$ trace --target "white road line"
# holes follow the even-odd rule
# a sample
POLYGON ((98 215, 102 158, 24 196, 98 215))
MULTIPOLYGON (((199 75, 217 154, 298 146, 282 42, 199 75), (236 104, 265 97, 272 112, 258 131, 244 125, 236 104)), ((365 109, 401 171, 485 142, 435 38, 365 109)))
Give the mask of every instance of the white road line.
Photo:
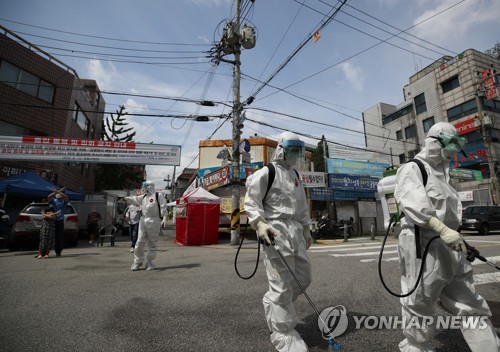
MULTIPOLYGON (((351 247, 347 248, 337 247, 329 249, 325 249, 311 250, 309 251, 317 253, 324 252, 330 252, 345 251, 349 251, 371 249, 380 249, 382 245, 371 245, 373 246, 355 247, 356 248, 351 247)), ((385 245, 384 249, 392 247, 397 247, 397 245, 385 245)))
POLYGON ((485 284, 490 283, 500 283, 500 272, 496 272, 492 273, 486 273, 473 275, 475 285, 485 284))
MULTIPOLYGON (((378 255, 381 253, 379 252, 363 252, 359 253, 349 253, 341 254, 333 253, 329 254, 329 256, 338 257, 351 257, 361 256, 378 255)), ((385 254, 397 253, 399 251, 384 251, 384 255, 385 254)))
POLYGON ((465 240, 468 242, 476 242, 487 243, 491 243, 500 244, 500 241, 493 241, 483 240, 479 240, 468 238, 465 240))
MULTIPOLYGON (((374 262, 378 262, 378 259, 375 259, 372 258, 368 259, 361 259, 360 262, 367 263, 374 262)), ((399 257, 390 257, 392 258, 383 259, 384 262, 398 261, 399 259, 399 257)))

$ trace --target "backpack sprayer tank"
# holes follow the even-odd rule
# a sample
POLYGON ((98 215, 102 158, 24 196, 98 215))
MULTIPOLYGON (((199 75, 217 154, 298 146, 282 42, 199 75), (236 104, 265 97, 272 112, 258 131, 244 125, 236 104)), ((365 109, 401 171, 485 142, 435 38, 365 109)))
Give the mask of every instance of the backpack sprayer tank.
POLYGON ((396 175, 398 167, 393 165, 389 167, 384 171, 383 176, 384 176, 379 182, 377 186, 378 195, 381 201, 384 219, 384 228, 388 228, 391 217, 393 218, 393 223, 399 222, 400 212, 394 195, 396 179, 396 175))

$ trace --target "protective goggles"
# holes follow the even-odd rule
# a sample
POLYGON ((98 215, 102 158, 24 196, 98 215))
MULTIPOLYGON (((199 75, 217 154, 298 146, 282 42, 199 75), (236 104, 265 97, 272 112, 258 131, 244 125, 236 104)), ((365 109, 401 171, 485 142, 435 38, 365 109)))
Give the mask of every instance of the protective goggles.
POLYGON ((437 137, 433 137, 431 138, 437 139, 442 146, 444 148, 457 151, 461 151, 467 142, 467 138, 461 137, 457 135, 452 135, 441 133, 437 137))

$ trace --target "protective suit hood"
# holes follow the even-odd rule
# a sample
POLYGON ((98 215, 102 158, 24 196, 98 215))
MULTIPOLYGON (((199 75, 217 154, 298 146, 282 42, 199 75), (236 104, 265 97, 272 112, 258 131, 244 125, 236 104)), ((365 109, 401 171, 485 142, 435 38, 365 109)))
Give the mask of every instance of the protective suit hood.
POLYGON ((155 184, 151 181, 144 181, 141 188, 145 194, 154 194, 155 192, 155 184))
POLYGON ((296 169, 301 167, 297 167, 297 163, 303 161, 304 155, 304 144, 295 133, 286 131, 282 133, 279 138, 277 147, 272 156, 271 162, 276 162, 281 163, 288 168, 295 167, 296 169), (290 154, 290 148, 301 149, 297 154, 290 154))
POLYGON ((439 169, 443 167, 447 167, 452 157, 455 153, 455 151, 446 149, 441 143, 438 138, 440 134, 453 135, 457 135, 457 130, 452 124, 445 122, 438 122, 432 126, 428 132, 427 137, 424 141, 424 147, 417 155, 418 158, 423 160, 433 167, 439 169))

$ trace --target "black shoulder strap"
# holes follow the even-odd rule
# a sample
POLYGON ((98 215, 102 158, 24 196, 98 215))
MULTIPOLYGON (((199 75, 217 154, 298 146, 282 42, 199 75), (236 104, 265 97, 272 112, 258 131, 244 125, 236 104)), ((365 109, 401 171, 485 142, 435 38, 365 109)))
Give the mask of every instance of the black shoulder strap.
MULTIPOLYGON (((275 168, 274 164, 270 163, 266 165, 268 167, 269 171, 268 179, 268 183, 265 195, 263 199, 263 201, 264 201, 274 181, 275 177, 275 168)), ((298 179, 300 180, 300 177, 298 172, 294 169, 295 172, 298 179)))
MULTIPOLYGON (((415 232, 416 256, 419 259, 423 258, 422 257, 421 248, 420 233, 419 226, 415 225, 414 224, 415 232)), ((409 160, 408 162, 413 162, 417 164, 420 170, 422 176, 424 188, 426 186, 428 178, 428 175, 424 165, 419 159, 414 158, 414 159, 409 160)))
POLYGON ((425 168, 424 164, 418 159, 415 158, 408 161, 409 162, 413 162, 417 164, 419 168, 422 175, 424 188, 426 186, 428 178, 428 175, 425 168))
POLYGON ((161 211, 160 205, 158 197, 158 192, 156 192, 155 195, 158 208, 159 216, 160 220, 161 218, 162 220, 161 211))
POLYGON ((275 166, 271 163, 270 163, 265 166, 267 167, 269 171, 268 178, 268 183, 265 195, 263 199, 263 202, 266 197, 274 181, 275 177, 275 166))

